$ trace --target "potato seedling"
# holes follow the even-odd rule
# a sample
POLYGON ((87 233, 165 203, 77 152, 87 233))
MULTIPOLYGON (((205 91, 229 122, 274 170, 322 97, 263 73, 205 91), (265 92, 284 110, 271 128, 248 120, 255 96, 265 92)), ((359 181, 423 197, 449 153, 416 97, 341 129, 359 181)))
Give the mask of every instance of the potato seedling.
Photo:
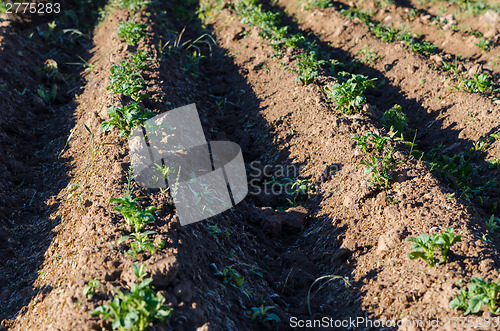
POLYGON ((361 56, 360 60, 363 64, 370 65, 374 65, 376 62, 380 57, 380 55, 375 51, 370 49, 366 46, 363 46, 360 50, 356 52, 356 54, 361 56))
POLYGON ((294 58, 297 62, 294 68, 288 69, 298 73, 297 81, 304 85, 311 83, 315 77, 319 76, 319 72, 320 66, 326 64, 326 60, 318 60, 315 50, 310 52, 302 53, 295 56, 294 58))
POLYGON ((116 94, 120 93, 126 96, 129 96, 136 101, 138 101, 148 96, 146 95, 141 95, 139 92, 143 89, 144 85, 144 81, 138 71, 138 69, 133 62, 122 60, 121 65, 112 65, 110 69, 111 73, 109 79, 110 85, 106 89, 111 91, 112 94, 116 94))
POLYGON ((276 306, 266 306, 262 305, 259 307, 253 307, 251 308, 253 313, 251 319, 251 321, 258 319, 264 322, 268 322, 272 321, 277 322, 281 322, 281 320, 279 316, 273 313, 268 312, 276 306))
POLYGON ((94 279, 90 279, 87 284, 84 288, 83 291, 83 295, 90 299, 96 294, 98 290, 102 288, 100 281, 94 279))
POLYGON ((496 283, 495 282, 487 281, 480 277, 475 277, 471 279, 466 292, 462 287, 455 298, 449 304, 450 308, 460 310, 464 310, 464 316, 478 313, 481 309, 482 305, 487 305, 491 313, 498 314, 500 311, 500 307, 497 307, 498 294, 500 290, 500 282, 496 283))
POLYGON ((338 83, 329 89, 332 99, 337 104, 336 109, 340 111, 342 114, 349 115, 357 113, 366 102, 366 97, 363 95, 367 88, 374 87, 374 82, 377 78, 369 79, 367 76, 350 74, 346 72, 339 73, 344 76, 351 76, 346 82, 340 84, 338 83))
POLYGON ((361 136, 360 136, 356 134, 350 137, 355 140, 356 140, 356 145, 361 147, 364 153, 368 153, 368 138, 370 137, 371 133, 369 132, 361 136))
POLYGON ((474 45, 480 48, 482 50, 486 52, 488 52, 492 50, 494 46, 494 43, 490 40, 486 38, 482 38, 477 44, 474 45))
POLYGON ((386 189, 390 186, 392 179, 392 172, 397 166, 397 165, 403 161, 395 162, 393 161, 392 156, 394 149, 386 149, 387 154, 383 157, 375 156, 371 156, 371 159, 368 161, 363 160, 357 165, 365 165, 364 174, 371 174, 371 180, 364 179, 373 187, 380 190, 386 189))
POLYGON ((118 241, 118 244, 120 244, 128 240, 128 239, 132 239, 132 242, 130 244, 130 248, 127 252, 132 258, 138 259, 140 253, 145 252, 149 252, 150 254, 154 254, 156 250, 153 241, 149 237, 149 236, 157 233, 154 231, 146 231, 142 233, 131 233, 130 235, 121 237, 118 241))
POLYGON ((145 29, 147 28, 147 24, 141 23, 136 23, 132 20, 120 23, 118 30, 118 37, 125 39, 127 43, 133 46, 137 44, 138 42, 146 37, 145 29))
POLYGON ((422 234, 417 237, 411 237, 406 240, 412 242, 412 247, 414 251, 408 254, 410 259, 413 260, 421 258, 431 267, 435 266, 436 264, 440 262, 435 256, 435 251, 437 247, 440 250, 441 254, 441 263, 445 264, 447 261, 448 254, 450 247, 456 243, 461 241, 461 235, 455 235, 452 227, 446 229, 443 233, 431 235, 427 234, 422 234))
POLYGON ((379 122, 387 129, 394 132, 399 136, 403 135, 408 126, 408 119, 402 110, 401 106, 396 104, 388 110, 384 112, 383 116, 380 118, 379 122))
POLYGON ((137 102, 132 102, 131 104, 121 107, 117 107, 113 106, 108 109, 108 114, 111 118, 101 124, 101 130, 104 132, 109 132, 114 126, 120 130, 119 136, 128 137, 132 130, 136 127, 141 125, 148 119, 155 115, 147 109, 142 110, 137 102))
POLYGON ((244 278, 238 271, 234 269, 234 265, 229 265, 231 266, 227 266, 222 270, 224 271, 218 271, 214 273, 214 277, 215 276, 223 278, 223 282, 239 288, 241 288, 244 284, 244 278))
POLYGON ((156 293, 150 286, 153 278, 145 278, 144 265, 140 266, 134 262, 133 267, 134 274, 140 281, 131 285, 130 291, 122 291, 113 287, 115 294, 112 301, 98 307, 90 313, 93 315, 100 315, 103 320, 112 319, 112 329, 144 331, 152 322, 158 320, 162 322, 172 313, 172 308, 165 305, 165 299, 160 293, 156 293))
POLYGON ((457 85, 453 86, 458 90, 465 91, 470 93, 479 92, 484 93, 494 86, 490 76, 486 73, 482 73, 480 74, 473 74, 472 78, 468 79, 460 79, 460 82, 458 86, 457 85))
POLYGON ((131 226, 132 231, 136 232, 136 233, 141 231, 144 225, 149 223, 154 222, 155 218, 153 213, 157 207, 151 206, 146 207, 146 209, 142 209, 137 202, 141 198, 136 198, 132 199, 131 195, 127 195, 119 198, 111 198, 109 201, 110 204, 118 204, 112 209, 115 211, 119 211, 125 219, 128 225, 131 226))

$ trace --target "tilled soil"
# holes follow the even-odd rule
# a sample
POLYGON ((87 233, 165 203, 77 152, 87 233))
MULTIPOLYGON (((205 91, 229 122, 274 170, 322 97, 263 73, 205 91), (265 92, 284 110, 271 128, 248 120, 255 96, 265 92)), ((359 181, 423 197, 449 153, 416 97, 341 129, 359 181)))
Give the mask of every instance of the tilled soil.
MULTIPOLYGON (((375 49, 381 57, 374 65, 360 67, 359 72, 385 83, 368 91, 366 112, 349 117, 339 115, 320 87, 334 85, 336 78, 320 75, 312 85, 298 85, 294 72, 284 70, 281 62, 292 65, 294 50, 290 48, 282 59, 274 58, 272 49, 259 35, 259 30, 243 24, 229 2, 199 20, 192 5, 175 2, 147 7, 134 16, 136 21, 148 23, 147 38, 134 47, 127 44, 115 34, 119 23, 133 17, 127 9, 108 9, 105 19, 95 27, 90 42, 82 42, 73 52, 88 61, 89 70, 76 71, 61 66, 61 73, 83 78, 62 84, 65 98, 50 107, 33 97, 37 84, 46 83, 33 72, 33 63, 40 67, 51 50, 42 40, 26 41, 33 28, 17 27, 0 39, 5 66, 20 73, 11 77, 6 70, 0 77, 2 100, 0 163, 0 217, 2 229, 2 327, 18 330, 86 330, 112 327, 89 312, 111 299, 112 287, 127 288, 136 281, 131 269, 133 260, 116 241, 128 232, 123 220, 107 202, 126 190, 130 159, 127 142, 115 130, 103 134, 99 125, 108 118, 107 107, 125 105, 129 100, 107 92, 109 69, 137 49, 148 51, 151 59, 142 74, 149 97, 142 103, 156 114, 195 102, 208 140, 226 140, 238 143, 242 149, 250 184, 248 197, 236 207, 211 219, 181 227, 167 194, 134 186, 133 195, 142 198, 141 204, 159 208, 155 223, 146 226, 167 244, 152 255, 145 253, 138 258, 152 278, 155 289, 164 295, 173 311, 171 318, 152 329, 201 330, 290 329, 293 321, 330 319, 339 321, 365 317, 375 320, 423 321, 422 329, 432 329, 427 321, 439 319, 441 324, 462 314, 449 308, 449 302, 458 291, 456 281, 478 276, 497 281, 499 237, 487 234, 485 222, 500 192, 494 188, 481 206, 477 201, 468 201, 423 160, 414 158, 402 142, 391 142, 398 164, 394 182, 386 192, 371 189, 359 161, 368 159, 350 136, 370 132, 382 135, 388 132, 377 121, 380 112, 399 103, 416 131, 415 141, 424 153, 440 143, 459 151, 499 130, 498 105, 491 96, 452 90, 453 77, 435 68, 435 61, 410 52, 401 44, 387 44, 375 38, 363 23, 348 20, 335 9, 305 11, 294 1, 283 0, 264 8, 285 14, 285 21, 296 32, 313 32, 321 48, 342 62, 352 61, 363 44, 375 49), (451 225, 463 240, 452 248, 448 263, 430 268, 422 260, 409 260, 410 245, 405 239, 424 233, 439 233, 451 225), (287 197, 263 192, 272 177, 306 178, 317 186, 315 194, 283 212, 287 197), (193 68, 187 58, 193 51, 182 46, 172 51, 160 45, 177 45, 200 38, 208 43, 194 44, 204 57, 193 68), (244 277, 244 286, 232 286, 213 274, 231 265, 244 277), (252 308, 264 306, 279 316, 281 323, 252 321, 252 308), (90 278, 101 281, 104 289, 90 300, 81 293, 90 278), (308 291, 317 278, 331 274, 349 280, 349 286, 339 279, 314 284, 308 309, 308 291), (13 94, 28 86, 26 95, 13 94)), ((486 151, 485 161, 499 155, 499 142, 486 151)), ((491 169, 480 176, 498 181, 499 169, 491 169)), ((358 329, 379 329, 381 325, 359 324, 358 329)), ((78 61, 62 57, 57 63, 78 61)), ((486 306, 480 316, 491 316, 486 306)))

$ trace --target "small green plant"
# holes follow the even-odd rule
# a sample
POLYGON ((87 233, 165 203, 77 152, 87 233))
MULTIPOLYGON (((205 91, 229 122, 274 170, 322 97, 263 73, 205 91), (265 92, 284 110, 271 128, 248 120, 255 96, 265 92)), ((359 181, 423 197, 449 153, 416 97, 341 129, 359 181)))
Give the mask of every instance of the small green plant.
POLYGON ((132 20, 120 23, 118 30, 118 37, 125 39, 127 43, 133 46, 137 44, 138 42, 146 37, 145 29, 147 28, 147 24, 141 23, 137 23, 132 20))
POLYGON ((41 86, 38 88, 37 93, 40 98, 46 103, 44 104, 50 105, 54 104, 56 100, 58 87, 54 84, 49 92, 44 88, 46 87, 41 86))
POLYGON ((421 42, 417 41, 409 32, 401 32, 397 37, 398 39, 404 41, 411 51, 423 54, 427 56, 430 56, 431 54, 436 52, 438 48, 433 44, 429 42, 425 41, 421 42))
POLYGON ((486 73, 482 73, 480 74, 473 74, 472 78, 468 79, 460 79, 460 82, 458 86, 457 85, 453 86, 458 90, 466 91, 470 93, 479 92, 484 93, 494 86, 490 76, 486 73))
POLYGON ((209 226, 208 228, 210 235, 217 238, 219 234, 223 234, 227 236, 229 239, 230 234, 228 230, 227 229, 223 230, 219 229, 217 225, 212 225, 214 226, 209 226))
POLYGON ((500 168, 500 158, 496 157, 495 158, 489 161, 488 162, 488 168, 492 169, 496 169, 500 168))
POLYGON ((109 77, 109 81, 110 85, 106 89, 111 91, 112 94, 116 94, 120 93, 126 96, 130 96, 133 100, 138 101, 148 96, 146 95, 141 95, 140 92, 144 86, 144 81, 139 72, 133 61, 128 61, 122 60, 121 65, 112 65, 110 69, 111 74, 109 77))
POLYGON ((336 109, 342 113, 348 115, 359 112, 361 108, 366 102, 366 97, 363 95, 367 88, 374 87, 374 82, 377 78, 369 79, 367 76, 350 74, 346 72, 342 72, 338 75, 347 76, 351 77, 345 82, 341 84, 337 83, 332 87, 330 89, 332 100, 337 103, 336 109))
POLYGON ((376 134, 371 134, 371 141, 375 146, 375 148, 377 152, 381 152, 387 142, 391 141, 391 138, 387 136, 379 136, 376 134))
POLYGON ((386 154, 384 157, 374 156, 372 155, 369 161, 362 160, 359 165, 365 165, 364 174, 371 174, 371 180, 365 179, 370 185, 376 189, 382 190, 387 189, 390 185, 393 178, 392 173, 393 171, 401 161, 395 163, 392 157, 393 149, 386 149, 386 154))
POLYGON ((271 322, 271 321, 279 323, 281 320, 279 316, 273 313, 268 312, 276 306, 266 306, 262 305, 259 307, 253 307, 251 308, 253 313, 251 319, 251 321, 258 319, 264 322, 271 322))
POLYGON ((360 56, 360 60, 363 64, 370 65, 374 65, 376 62, 380 57, 380 56, 376 51, 372 50, 366 46, 363 46, 360 50, 355 53, 360 56))
POLYGON ((315 193, 316 189, 314 184, 311 184, 310 180, 302 179, 298 179, 284 178, 281 184, 285 187, 285 193, 293 198, 293 203, 289 200, 293 204, 295 204, 296 200, 306 199, 315 193))
POLYGON ((493 214, 492 214, 486 223, 488 228, 490 232, 499 233, 500 233, 500 219, 493 214))
POLYGON ((494 43, 490 40, 486 38, 482 38, 477 44, 474 45, 476 46, 483 50, 483 51, 488 52, 492 50, 494 46, 494 43))
POLYGON ((356 145, 361 147, 364 153, 368 153, 368 139, 371 135, 371 133, 369 132, 361 136, 360 136, 356 134, 350 137, 355 140, 356 140, 356 145))
POLYGON ((128 138, 129 135, 134 128, 140 126, 148 119, 155 115, 147 109, 142 110, 137 102, 132 102, 131 104, 121 107, 117 107, 113 106, 108 109, 108 114, 111 118, 101 124, 101 130, 104 132, 109 132, 114 126, 120 130, 121 130, 119 136, 121 137, 123 136, 128 138))
POLYGON ((130 291, 122 291, 113 287, 115 294, 112 301, 96 308, 91 314, 94 315, 100 315, 103 320, 112 319, 111 327, 115 330, 126 330, 143 331, 152 323, 157 320, 162 322, 171 315, 172 309, 164 304, 166 300, 160 293, 156 293, 150 285, 153 280, 152 278, 145 278, 144 265, 140 265, 133 263, 133 272, 140 281, 131 285, 130 291))
POLYGON ((141 231, 144 225, 149 223, 154 222, 155 218, 153 213, 157 207, 151 206, 146 207, 146 209, 142 209, 137 202, 141 198, 133 198, 129 195, 126 196, 118 198, 111 198, 109 201, 110 204, 116 204, 116 206, 112 209, 122 214, 125 219, 127 223, 132 229, 136 233, 141 231))
POLYGON ((383 116, 380 118, 380 122, 383 126, 389 130, 395 132, 399 136, 403 135, 408 126, 408 120, 407 116, 403 112, 401 106, 396 104, 388 110, 384 112, 383 116))
POLYGON ((450 247, 456 243, 461 241, 461 235, 455 235, 452 227, 446 229, 443 233, 431 235, 427 234, 422 234, 417 237, 411 237, 406 240, 412 242, 412 247, 414 251, 409 253, 410 260, 421 258, 431 267, 435 266, 440 261, 435 256, 435 249, 438 248, 441 253, 441 263, 445 264, 447 261, 448 254, 450 247))
POLYGON ((132 238, 132 242, 130 244, 130 248, 127 252, 132 258, 138 259, 140 253, 145 252, 149 252, 150 254, 154 254, 156 249, 153 242, 149 236, 157 233, 154 231, 146 231, 142 233, 138 233, 134 232, 127 236, 123 236, 119 239, 117 243, 120 244, 132 238))
POLYGON ((149 66, 144 62, 148 61, 151 61, 152 59, 153 58, 149 57, 147 51, 142 51, 138 50, 134 53, 129 53, 128 56, 137 69, 144 70, 149 68, 149 66))
POLYGON ((462 288, 455 298, 450 301, 449 308, 460 310, 464 310, 464 316, 478 313, 481 309, 482 305, 487 305, 491 313, 498 314, 500 311, 500 307, 497 307, 498 294, 500 290, 500 280, 498 283, 487 281, 480 277, 474 277, 469 282, 467 289, 467 291, 462 288))
POLYGON ((234 286, 239 288, 243 287, 244 283, 244 278, 235 268, 234 270, 234 265, 229 265, 231 266, 227 266, 222 270, 224 271, 218 271, 214 273, 214 276, 221 277, 223 278, 223 282, 234 286))
POLYGON ((320 66, 326 64, 326 60, 318 60, 317 56, 315 51, 310 51, 308 52, 299 54, 293 57, 297 61, 294 68, 288 69, 298 73, 297 81, 304 85, 306 85, 314 81, 314 78, 318 77, 320 72, 319 73, 320 66))
POLYGON ((89 280, 83 290, 83 295, 87 297, 89 299, 91 299, 97 292, 99 290, 102 288, 101 282, 95 279, 90 279, 92 280, 89 280))
POLYGON ((138 11, 145 6, 150 3, 150 0, 118 0, 117 5, 121 8, 127 9, 131 11, 133 13, 138 11))

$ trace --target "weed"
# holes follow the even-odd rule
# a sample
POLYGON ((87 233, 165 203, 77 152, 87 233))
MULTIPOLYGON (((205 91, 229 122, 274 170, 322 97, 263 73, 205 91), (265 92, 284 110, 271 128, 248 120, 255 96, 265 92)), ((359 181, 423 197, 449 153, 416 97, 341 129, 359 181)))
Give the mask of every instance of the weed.
POLYGON ((374 82, 377 78, 369 79, 365 76, 357 74, 356 75, 345 72, 341 72, 339 75, 346 76, 352 75, 347 81, 341 84, 337 83, 329 89, 332 99, 337 104, 336 109, 342 113, 348 115, 358 112, 366 102, 366 97, 363 95, 367 88, 374 87, 374 82))
POLYGON ((494 43, 490 40, 486 38, 482 38, 477 44, 474 45, 476 46, 483 50, 483 51, 488 52, 492 50, 494 46, 494 43))
POLYGON ((108 114, 111 118, 101 124, 101 130, 104 132, 109 132, 114 126, 120 130, 121 130, 119 136, 121 137, 123 136, 128 137, 132 130, 136 127, 141 125, 148 119, 155 115, 148 110, 149 109, 142 110, 137 102, 132 102, 131 104, 121 107, 117 107, 113 106, 108 109, 108 114))
POLYGON ((132 199, 131 195, 127 195, 119 198, 111 198, 109 201, 110 204, 114 204, 118 205, 113 208, 114 211, 119 211, 125 219, 127 223, 131 227, 134 232, 140 232, 145 224, 149 223, 154 222, 155 218, 153 213, 157 208, 153 206, 146 207, 146 209, 142 209, 137 202, 141 198, 136 198, 132 199))
POLYGON ((460 291, 454 299, 450 301, 449 308, 460 310, 465 310, 464 315, 465 316, 478 313, 483 305, 487 305, 491 313, 497 314, 500 312, 500 308, 497 308, 497 304, 498 294, 500 290, 500 282, 496 283, 495 282, 487 281, 480 277, 473 277, 468 284, 467 291, 461 288, 460 291))
POLYGON ((133 232, 128 236, 123 236, 118 240, 117 244, 120 244, 132 238, 132 242, 130 244, 130 248, 127 252, 132 258, 138 259, 140 253, 145 252, 149 252, 150 254, 154 254, 156 250, 153 241, 149 237, 149 236, 157 233, 154 231, 146 231, 142 233, 133 232))
POLYGON ((395 198, 395 197, 391 195, 387 195, 386 200, 387 203, 391 205, 395 205, 401 202, 401 199, 397 198, 395 198))
POLYGON ((388 110, 384 112, 383 116, 380 118, 379 122, 387 129, 394 132, 399 136, 402 136, 408 126, 408 120, 407 116, 403 112, 401 106, 396 104, 388 110))
POLYGON ((50 105, 54 104, 56 100, 58 87, 54 84, 49 92, 44 88, 46 87, 41 86, 38 88, 37 93, 40 98, 46 103, 44 104, 50 105))
POLYGON ((148 24, 140 23, 136 23, 132 20, 120 23, 118 30, 118 37, 125 39, 127 43, 133 46, 137 44, 138 42, 146 37, 146 33, 145 30, 148 24))
POLYGON ((133 271, 139 282, 132 284, 130 291, 122 291, 113 287, 115 294, 112 301, 96 308, 91 314, 94 315, 100 315, 103 320, 112 319, 112 329, 144 331, 149 324, 157 320, 163 322, 172 313, 172 308, 164 305, 165 299, 160 293, 156 293, 150 286, 153 278, 145 278, 144 265, 139 266, 136 262, 133 265, 133 271))
POLYGON ((102 288, 100 281, 94 279, 90 279, 92 280, 89 280, 83 290, 83 295, 87 297, 89 299, 91 299, 97 292, 99 290, 102 288))
POLYGON ((273 313, 269 313, 269 309, 270 310, 276 307, 274 306, 266 306, 262 305, 259 307, 251 307, 253 314, 251 318, 251 321, 258 319, 264 322, 268 322, 273 321, 278 323, 282 321, 281 320, 278 315, 277 315, 273 313))
POLYGON ((422 234, 417 237, 411 237, 406 240, 412 242, 412 247, 414 251, 408 254, 411 260, 421 258, 431 267, 435 266, 440 261, 435 256, 435 249, 438 248, 441 253, 441 263, 446 264, 450 247, 456 243, 461 241, 461 235, 455 235, 452 226, 440 234, 435 234, 431 236, 428 234, 422 234))

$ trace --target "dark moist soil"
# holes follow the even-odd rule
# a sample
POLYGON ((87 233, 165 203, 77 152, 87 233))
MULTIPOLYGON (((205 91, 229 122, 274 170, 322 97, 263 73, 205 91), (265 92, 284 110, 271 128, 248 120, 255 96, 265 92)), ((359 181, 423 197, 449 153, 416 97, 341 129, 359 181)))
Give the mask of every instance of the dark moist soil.
MULTIPOLYGON (((155 205, 159 211, 154 224, 146 226, 167 244, 153 255, 143 254, 139 260, 154 279, 153 283, 174 310, 170 319, 152 329, 201 330, 289 329, 291 317, 320 320, 323 316, 338 320, 367 316, 372 319, 419 320, 451 318, 462 314, 447 307, 457 291, 456 280, 479 276, 497 281, 499 239, 489 234, 490 244, 479 239, 485 232, 486 211, 460 198, 448 199, 448 194, 454 192, 426 162, 409 157, 407 147, 396 143, 396 160, 409 159, 396 168, 396 182, 384 193, 369 188, 359 162, 367 158, 349 137, 369 132, 386 134, 371 111, 351 117, 340 117, 318 87, 335 83, 332 77, 319 77, 314 85, 298 86, 293 72, 283 70, 280 62, 291 59, 292 51, 283 59, 272 58, 273 51, 258 35, 258 30, 243 25, 229 6, 214 15, 204 31, 192 8, 177 2, 137 13, 135 20, 147 23, 149 37, 136 47, 151 54, 150 68, 142 73, 150 96, 143 104, 157 114, 195 102, 208 140, 229 140, 241 145, 251 185, 249 195, 241 204, 211 219, 182 227, 167 197, 159 191, 134 187, 133 195, 142 198, 142 206, 155 205), (440 232, 452 225, 464 240, 453 247, 448 264, 429 268, 422 260, 409 261, 407 237, 440 232), (298 202, 296 207, 279 212, 287 203, 284 196, 257 192, 271 176, 305 178, 318 185, 314 198, 298 202), (158 45, 173 41, 186 26, 181 41, 194 40, 208 31, 218 39, 217 45, 196 44, 204 56, 197 68, 187 66, 188 49, 161 55, 158 45), (213 274, 231 265, 245 278, 243 288, 227 284, 213 274), (282 323, 250 321, 253 307, 272 306, 282 323), (349 288, 340 280, 316 283, 309 316, 306 298, 310 287, 318 276, 333 275, 349 278, 349 288), (402 202, 389 205, 388 194, 402 202)), ((105 135, 99 125, 108 118, 107 107, 123 105, 130 101, 107 92, 109 68, 135 50, 115 34, 119 23, 132 17, 126 10, 112 10, 93 32, 91 48, 86 43, 73 53, 84 55, 93 70, 73 73, 84 78, 81 90, 76 82, 65 88, 67 100, 58 101, 50 108, 32 99, 40 82, 32 70, 45 62, 36 54, 50 51, 41 40, 26 41, 33 28, 3 35, 1 42, 4 66, 20 72, 17 78, 2 72, 0 76, 2 103, 0 123, 0 202, 0 219, 3 225, 1 290, 3 327, 19 330, 81 330, 111 328, 89 312, 111 299, 112 287, 126 288, 136 281, 131 269, 133 259, 124 253, 127 247, 115 243, 129 228, 108 203, 109 198, 123 195, 130 160, 127 143, 115 129, 105 135), (102 282, 104 290, 89 300, 82 294, 83 288, 92 277, 102 282), (30 90, 23 97, 14 93, 26 87, 30 90), (73 132, 61 158, 56 158, 73 132)), ((368 93, 368 102, 383 111, 397 103, 402 105, 417 133, 418 143, 426 150, 438 141, 462 149, 498 128, 498 107, 487 96, 454 92, 442 85, 440 78, 447 75, 432 68, 432 61, 409 52, 400 44, 387 45, 374 38, 363 24, 345 20, 335 9, 301 13, 292 2, 282 1, 279 5, 288 6, 288 14, 299 14, 301 25, 289 24, 297 31, 315 31, 323 42, 331 42, 332 52, 341 61, 352 59, 360 45, 368 45, 378 51, 382 58, 372 67, 363 67, 360 72, 386 81, 386 86, 368 93), (472 108, 475 121, 466 114, 472 108)), ((487 159, 499 154, 498 142, 488 151, 487 159)), ((498 179, 498 170, 487 175, 498 179)), ((489 195, 498 201, 498 190, 489 195)))

